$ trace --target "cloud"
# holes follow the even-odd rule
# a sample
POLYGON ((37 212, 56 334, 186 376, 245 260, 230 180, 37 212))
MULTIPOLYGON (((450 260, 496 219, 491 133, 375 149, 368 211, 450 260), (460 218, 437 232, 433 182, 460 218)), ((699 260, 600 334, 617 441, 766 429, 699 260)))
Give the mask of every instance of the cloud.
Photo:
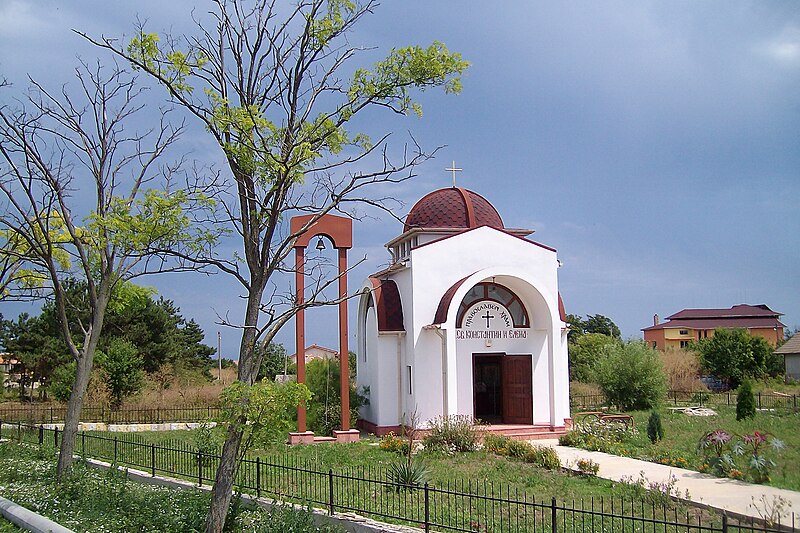
POLYGON ((11 38, 28 36, 32 34, 43 34, 52 26, 51 22, 40 16, 40 14, 36 13, 31 3, 19 0, 8 0, 0 3, 0 38, 6 39, 11 38))
POLYGON ((800 28, 793 25, 788 25, 779 34, 765 43, 762 43, 759 47, 762 52, 777 62, 788 65, 800 65, 800 28))

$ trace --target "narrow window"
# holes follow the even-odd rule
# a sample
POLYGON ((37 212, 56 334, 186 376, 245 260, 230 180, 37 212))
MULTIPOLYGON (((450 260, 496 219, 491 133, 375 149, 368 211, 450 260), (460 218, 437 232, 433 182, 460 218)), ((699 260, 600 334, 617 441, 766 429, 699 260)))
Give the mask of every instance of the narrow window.
POLYGON ((406 367, 407 371, 408 392, 409 395, 411 395, 413 390, 412 387, 412 366, 409 365, 406 367))

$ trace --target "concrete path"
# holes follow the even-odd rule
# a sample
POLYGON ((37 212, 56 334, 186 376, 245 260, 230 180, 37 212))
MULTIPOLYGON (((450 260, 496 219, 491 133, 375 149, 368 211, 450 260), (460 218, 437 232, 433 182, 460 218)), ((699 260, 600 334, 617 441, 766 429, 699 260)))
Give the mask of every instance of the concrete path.
POLYGON ((800 527, 800 492, 743 482, 730 479, 723 479, 693 471, 614 455, 558 445, 558 440, 540 440, 530 442, 535 445, 552 446, 558 454, 564 466, 576 470, 576 462, 582 458, 590 459, 599 465, 598 477, 616 481, 632 477, 634 481, 639 479, 641 472, 648 482, 669 482, 672 476, 676 477, 675 486, 683 500, 687 490, 689 494, 688 499, 706 506, 728 511, 733 514, 749 517, 764 518, 765 508, 770 508, 782 498, 787 503, 781 516, 781 523, 791 525, 793 511, 795 527, 800 527))

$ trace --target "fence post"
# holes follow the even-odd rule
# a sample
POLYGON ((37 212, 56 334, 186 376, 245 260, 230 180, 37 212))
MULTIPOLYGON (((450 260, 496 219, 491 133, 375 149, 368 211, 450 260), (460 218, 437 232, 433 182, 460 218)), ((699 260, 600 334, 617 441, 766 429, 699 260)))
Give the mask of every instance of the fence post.
POLYGON ((329 479, 329 512, 332 516, 335 512, 334 499, 334 484, 333 473, 332 469, 329 469, 328 477, 329 479))
POLYGON ((21 422, 19 421, 17 422, 18 430, 18 442, 21 442, 21 422))
POLYGON ((57 427, 55 427, 54 432, 54 447, 57 448, 58 448, 58 435, 59 431, 57 427))
POLYGON ((723 510, 722 517, 722 533, 727 533, 728 531, 728 519, 727 512, 723 510))
POLYGON ((793 394, 793 408, 796 409, 797 407, 797 395, 795 394, 793 394))
POLYGON ((760 409, 762 408, 762 404, 761 397, 762 399, 762 394, 760 391, 758 394, 758 408, 760 409))
POLYGON ((155 457, 155 444, 151 444, 151 473, 154 478, 156 474, 155 457))
POLYGON ((557 531, 557 517, 556 498, 552 496, 551 505, 551 532, 556 533, 557 531))
POLYGON ((85 456, 85 432, 81 432, 81 454, 85 456))
POLYGON ((51 406, 49 410, 50 412, 50 421, 52 424, 53 420, 53 407, 51 406))
POLYGON ((3 425, 2 419, 0 419, 0 440, 2 440, 2 423, 3 425))
POLYGON ((38 442, 40 446, 43 444, 44 434, 44 429, 42 425, 39 426, 39 431, 38 442))
POLYGON ((197 455, 198 471, 198 486, 202 486, 203 476, 203 454, 202 450, 200 450, 197 455))
POLYGON ((115 435, 114 440, 114 452, 113 463, 116 464, 118 463, 117 456, 118 439, 115 435))
POLYGON ((429 485, 427 481, 424 485, 424 529, 426 533, 430 532, 430 523, 429 500, 429 485))
POLYGON ((261 464, 260 457, 256 457, 256 487, 257 497, 260 497, 261 487, 261 464))

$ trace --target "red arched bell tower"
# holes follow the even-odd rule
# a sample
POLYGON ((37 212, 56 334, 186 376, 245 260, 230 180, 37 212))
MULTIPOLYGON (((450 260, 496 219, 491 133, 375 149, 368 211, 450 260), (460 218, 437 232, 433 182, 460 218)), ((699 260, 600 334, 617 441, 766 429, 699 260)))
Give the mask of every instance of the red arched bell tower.
MULTIPOLYGON (((293 234, 303 232, 297 239, 294 246, 295 254, 296 297, 298 306, 304 302, 305 282, 305 250, 314 237, 323 236, 330 240, 334 248, 338 251, 339 345, 341 408, 341 430, 334 431, 337 442, 351 442, 359 440, 359 431, 350 427, 349 382, 348 317, 347 310, 347 250, 352 248, 352 219, 326 213, 317 219, 317 215, 305 215, 292 217, 290 221, 290 229, 293 234)), ((301 306, 295 317, 296 330, 295 336, 298 383, 305 383, 305 321, 304 310, 301 306)), ((306 407, 302 403, 298 408, 298 432, 289 434, 289 444, 310 443, 314 442, 314 433, 306 430, 306 407)))

